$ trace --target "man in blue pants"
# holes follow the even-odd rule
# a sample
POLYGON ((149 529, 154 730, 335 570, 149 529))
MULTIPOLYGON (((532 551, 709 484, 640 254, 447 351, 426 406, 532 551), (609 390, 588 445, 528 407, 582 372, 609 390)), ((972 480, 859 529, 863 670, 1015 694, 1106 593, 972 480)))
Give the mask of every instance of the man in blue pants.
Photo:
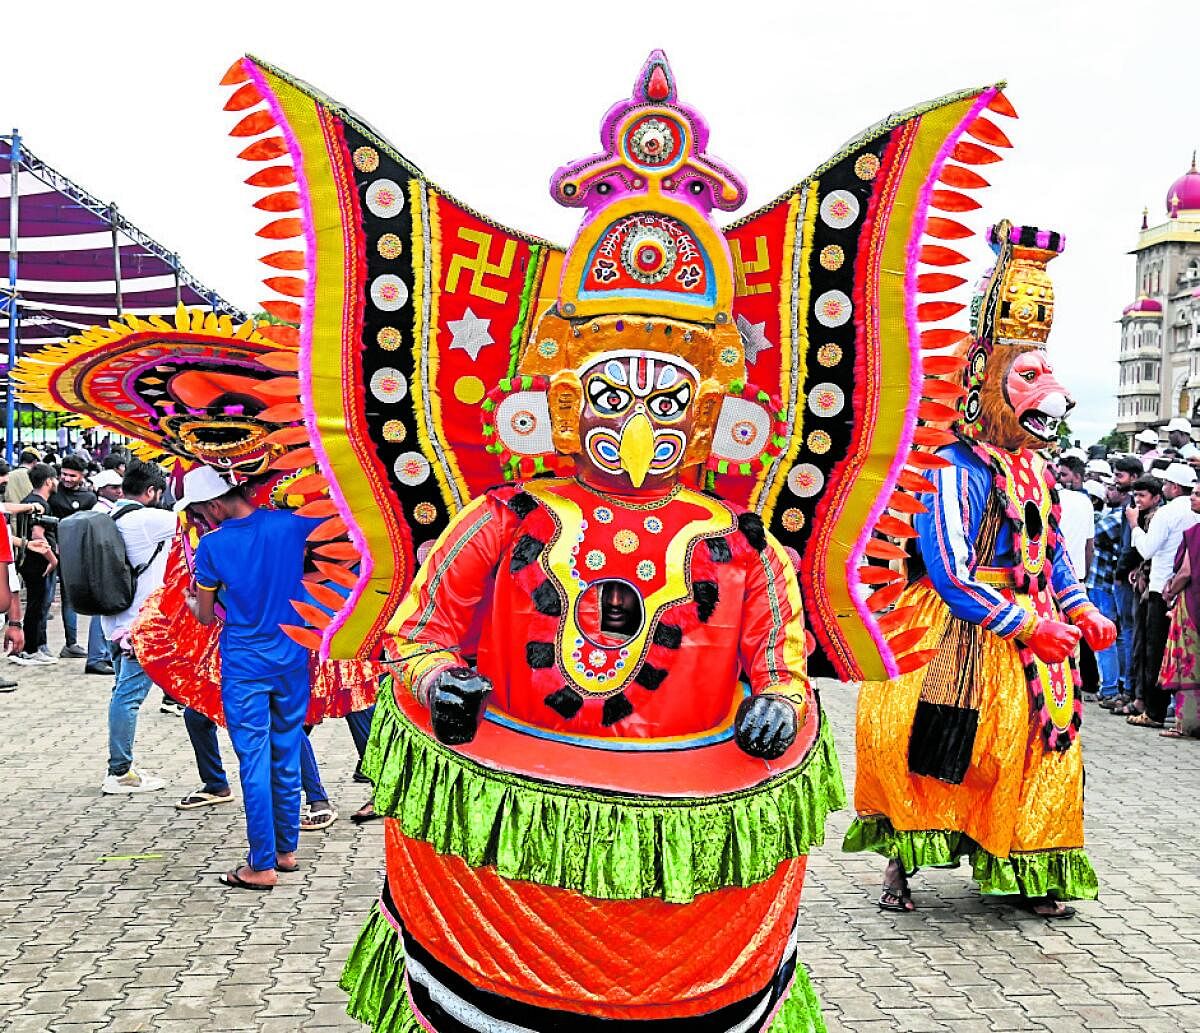
POLYGON ((269 890, 276 884, 278 871, 295 871, 300 819, 300 764, 302 725, 309 699, 308 653, 280 629, 298 619, 290 601, 301 598, 306 538, 319 522, 284 511, 260 509, 210 467, 200 467, 185 475, 183 496, 175 506, 214 528, 201 538, 195 554, 195 591, 188 602, 201 624, 213 623, 218 596, 225 612, 220 637, 222 668, 221 690, 228 731, 238 757, 249 844, 247 862, 221 874, 220 882, 233 888, 269 890))

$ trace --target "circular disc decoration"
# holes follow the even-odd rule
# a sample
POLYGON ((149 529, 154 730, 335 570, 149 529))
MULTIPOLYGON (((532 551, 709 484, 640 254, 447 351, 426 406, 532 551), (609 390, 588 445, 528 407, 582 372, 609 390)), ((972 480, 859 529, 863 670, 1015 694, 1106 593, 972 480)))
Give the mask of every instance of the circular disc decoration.
POLYGON ((819 256, 819 260, 822 267, 829 271, 835 271, 841 268, 845 259, 845 254, 844 249, 840 246, 833 243, 822 248, 819 256))
POLYGON ((880 168, 880 160, 875 154, 864 154, 857 159, 854 166, 855 174, 861 179, 867 181, 874 180, 878 173, 880 168))
POLYGON ((629 132, 627 138, 629 152, 637 162, 648 168, 660 168, 670 164, 675 158, 679 149, 680 127, 670 121, 657 116, 649 116, 636 123, 629 132))
POLYGON ((383 234, 377 242, 377 250, 381 257, 388 260, 393 260, 399 258, 403 251, 403 244, 401 238, 397 235, 393 233, 383 234))
POLYGON ((831 290, 823 293, 816 299, 814 310, 815 317, 820 324, 828 328, 838 327, 846 323, 850 319, 853 310, 850 298, 843 292, 839 290, 831 290))
POLYGON ((375 171, 379 165, 379 156, 376 150, 367 146, 361 146, 353 152, 353 162, 356 168, 361 172, 370 173, 375 171))
POLYGON ((401 443, 406 439, 407 432, 405 427, 401 420, 389 420, 384 423, 382 430, 384 440, 390 443, 401 443))
POLYGON ((414 519, 419 523, 423 525, 431 524, 437 517, 437 511, 436 506, 432 503, 427 501, 418 503, 413 510, 414 519))
POLYGON ((830 436, 826 431, 820 430, 814 430, 809 435, 807 441, 808 447, 814 454, 826 454, 830 449, 832 444, 832 440, 830 436))
POLYGON ((378 331, 376 339, 380 347, 386 351, 394 351, 399 349, 403 342, 403 337, 402 333, 398 328, 390 326, 385 326, 378 331))
POLYGON ((402 400, 408 393, 407 381, 402 372, 394 368, 386 367, 377 370, 372 376, 369 385, 372 396, 377 400, 386 404, 391 404, 402 400))
POLYGON ((674 268, 676 260, 676 244, 669 234, 657 227, 644 225, 627 237, 622 247, 622 263, 631 277, 644 284, 654 284, 663 280, 674 268))
POLYGON ((399 309, 408 301, 409 293, 406 283, 397 276, 390 274, 385 274, 375 278, 370 287, 370 292, 373 304, 382 311, 391 312, 399 309))
POLYGON ((402 187, 392 179, 379 179, 371 183, 366 190, 365 201, 368 210, 378 218, 390 218, 396 216, 404 209, 404 197, 402 187))
POLYGON ((790 491, 795 495, 801 498, 811 498, 820 492, 824 486, 824 475, 818 467, 812 464, 806 463, 794 466, 787 476, 787 483, 790 491))
POLYGON ((411 451, 402 454, 396 459, 393 469, 398 481, 405 486, 416 486, 427 480, 430 475, 431 469, 429 462, 420 452, 411 451))
POLYGON ((839 345, 832 343, 828 343, 819 347, 817 354, 818 363, 822 366, 827 367, 832 367, 837 365, 843 358, 843 350, 839 345))
POLYGON ((858 199, 850 192, 843 190, 834 190, 822 200, 820 207, 820 215, 823 222, 833 229, 842 229, 851 225, 857 220, 860 213, 860 205, 858 199))
POLYGON ((816 415, 820 417, 832 417, 841 412, 845 403, 845 396, 843 390, 836 384, 826 382, 815 385, 808 394, 808 408, 816 415))
POLYGON ((805 516, 803 512, 796 508, 792 507, 784 510, 781 516, 781 521, 783 526, 787 531, 795 533, 801 530, 805 524, 805 516))

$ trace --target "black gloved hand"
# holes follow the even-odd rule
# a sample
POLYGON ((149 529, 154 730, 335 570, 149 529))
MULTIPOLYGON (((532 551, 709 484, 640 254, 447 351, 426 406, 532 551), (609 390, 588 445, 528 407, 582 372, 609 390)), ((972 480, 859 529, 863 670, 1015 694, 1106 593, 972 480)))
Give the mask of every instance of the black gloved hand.
POLYGON ((438 740, 447 745, 461 745, 471 742, 475 736, 482 711, 484 700, 492 688, 491 681, 473 669, 465 666, 443 669, 436 674, 428 692, 428 698, 433 730, 438 740))
POLYGON ((775 759, 783 755, 796 739, 798 727, 796 708, 791 702, 782 698, 768 695, 749 697, 740 705, 735 718, 735 742, 748 755, 770 760, 775 759))

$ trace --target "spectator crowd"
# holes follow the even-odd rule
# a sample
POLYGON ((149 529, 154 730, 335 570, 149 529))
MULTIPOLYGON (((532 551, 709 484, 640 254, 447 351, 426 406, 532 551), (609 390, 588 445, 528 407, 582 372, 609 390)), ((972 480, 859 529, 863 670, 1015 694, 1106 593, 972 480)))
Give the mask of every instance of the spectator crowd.
MULTIPOLYGON (((163 467, 133 457, 126 449, 105 447, 102 455, 80 445, 58 452, 19 447, 15 468, 0 462, 4 517, 0 522, 0 606, 7 612, 3 649, 13 667, 0 674, 0 692, 17 691, 21 669, 82 661, 84 675, 109 679, 107 769, 99 789, 107 795, 153 793, 167 786, 134 760, 138 717, 154 686, 135 653, 133 629, 149 600, 163 584, 181 512, 208 529, 195 554, 197 580, 189 589, 189 605, 201 624, 213 623, 221 607, 222 706, 238 763, 250 848, 246 861, 220 876, 227 887, 269 890, 279 872, 295 871, 298 833, 325 829, 339 817, 325 790, 304 721, 309 695, 309 655, 282 632, 292 598, 299 598, 305 546, 312 522, 285 512, 260 510, 247 494, 204 466, 182 477, 178 501, 163 467), (47 643, 56 607, 65 643, 55 655, 47 643)), ((159 710, 180 717, 194 753, 201 785, 177 800, 176 809, 191 810, 235 799, 222 763, 215 721, 170 696, 171 686, 162 686, 159 710)), ((347 716, 347 723, 361 761, 369 732, 372 709, 347 716)), ((351 817, 358 824, 377 817, 369 802, 351 817)))

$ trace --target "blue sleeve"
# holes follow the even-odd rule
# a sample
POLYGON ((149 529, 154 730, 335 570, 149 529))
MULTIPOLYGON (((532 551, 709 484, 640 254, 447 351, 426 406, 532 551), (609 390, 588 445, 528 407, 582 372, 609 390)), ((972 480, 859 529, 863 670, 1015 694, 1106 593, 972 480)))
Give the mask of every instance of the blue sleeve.
POLYGON ((222 580, 218 574, 212 553, 213 549, 212 543, 209 539, 214 532, 210 532, 201 538, 195 551, 195 579, 198 587, 209 590, 215 591, 222 586, 222 580))
POLYGON ((995 588, 975 580, 976 561, 975 542, 992 483, 991 472, 962 449, 955 447, 939 453, 953 465, 938 471, 938 494, 922 497, 928 512, 915 518, 914 524, 922 557, 932 586, 945 601, 954 616, 1005 638, 1015 637, 1026 621, 1026 611, 1006 599, 995 588))
POLYGON ((1061 610, 1068 615, 1081 608, 1090 604, 1086 591, 1079 581, 1060 535, 1056 540, 1051 556, 1052 565, 1051 574, 1051 587, 1061 610))

